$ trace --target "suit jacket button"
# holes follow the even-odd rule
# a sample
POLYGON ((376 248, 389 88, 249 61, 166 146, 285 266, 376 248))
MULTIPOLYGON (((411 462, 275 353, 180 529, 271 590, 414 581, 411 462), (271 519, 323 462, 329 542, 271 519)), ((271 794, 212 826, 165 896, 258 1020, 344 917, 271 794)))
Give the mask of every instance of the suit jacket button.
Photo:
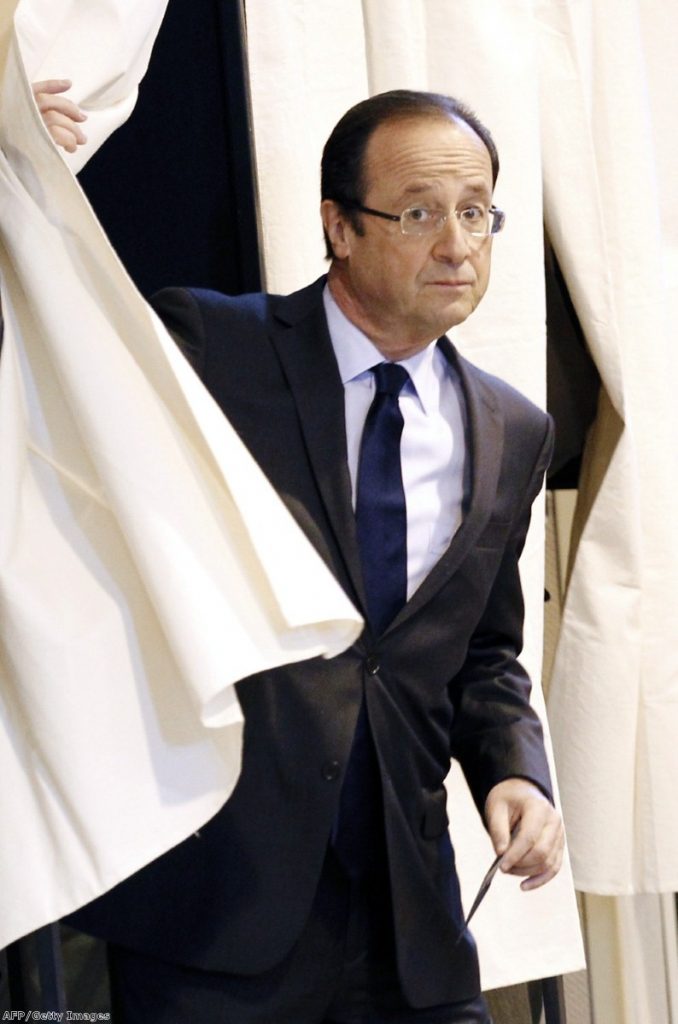
POLYGON ((377 656, 373 655, 369 655, 365 661, 365 667, 369 675, 374 675, 378 673, 380 668, 380 664, 377 656))
POLYGON ((323 779, 328 782, 335 781, 340 777, 340 762, 333 760, 324 763, 321 768, 321 774, 323 779))

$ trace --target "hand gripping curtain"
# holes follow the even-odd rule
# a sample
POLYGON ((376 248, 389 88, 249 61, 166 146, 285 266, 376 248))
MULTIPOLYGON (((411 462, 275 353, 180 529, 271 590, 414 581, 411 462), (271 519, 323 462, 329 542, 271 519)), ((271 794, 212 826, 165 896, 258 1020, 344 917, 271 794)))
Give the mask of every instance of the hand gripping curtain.
MULTIPOLYGON (((360 633, 359 617, 124 272, 65 163, 50 141, 32 100, 10 7, 0 14, 0 265, 4 335, 0 372, 0 457, 4 471, 0 500, 0 870, 0 946, 92 899, 199 828, 228 798, 239 772, 242 718, 232 684, 240 678, 285 662, 338 653, 360 633)), ((119 55, 111 36, 97 31, 92 0, 78 40, 78 2, 50 0, 49 17, 85 50, 97 41, 119 55)), ((140 18, 119 3, 117 30, 134 52, 133 27, 156 28, 160 18, 140 18)))

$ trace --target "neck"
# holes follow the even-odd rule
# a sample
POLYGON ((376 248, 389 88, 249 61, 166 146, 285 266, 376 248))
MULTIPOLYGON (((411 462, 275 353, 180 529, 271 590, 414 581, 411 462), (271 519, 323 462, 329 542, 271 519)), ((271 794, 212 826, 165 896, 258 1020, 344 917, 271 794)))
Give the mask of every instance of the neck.
POLYGON ((348 285, 339 265, 333 262, 328 274, 328 283, 333 299, 347 318, 364 333, 386 359, 393 361, 403 360, 426 348, 432 339, 428 337, 424 339, 404 336, 400 333, 402 326, 396 323, 383 324, 375 322, 361 304, 348 285))

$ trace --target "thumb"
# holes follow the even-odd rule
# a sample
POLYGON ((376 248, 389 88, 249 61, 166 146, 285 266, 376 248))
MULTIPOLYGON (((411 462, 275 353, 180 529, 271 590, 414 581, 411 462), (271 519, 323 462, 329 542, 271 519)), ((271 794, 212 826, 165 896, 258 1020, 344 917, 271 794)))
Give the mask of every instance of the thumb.
POLYGON ((510 814, 510 809, 507 801, 500 799, 493 799, 491 794, 486 804, 486 822, 495 852, 499 856, 505 853, 509 846, 511 837, 510 814))

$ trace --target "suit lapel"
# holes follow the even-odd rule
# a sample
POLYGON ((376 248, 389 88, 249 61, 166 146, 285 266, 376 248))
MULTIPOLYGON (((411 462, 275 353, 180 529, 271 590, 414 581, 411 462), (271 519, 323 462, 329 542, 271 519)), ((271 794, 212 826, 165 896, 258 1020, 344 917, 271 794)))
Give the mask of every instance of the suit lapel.
POLYGON ((344 566, 360 603, 364 607, 364 595, 352 504, 346 444, 344 391, 330 339, 322 299, 323 278, 304 290, 274 301, 271 336, 297 407, 308 456, 344 566))
POLYGON ((434 566, 388 629, 401 623, 427 603, 450 578, 470 551, 490 517, 494 504, 503 451, 504 431, 503 418, 492 393, 475 367, 460 358, 446 336, 439 341, 441 349, 459 376, 465 397, 467 418, 467 449, 471 464, 471 492, 467 511, 458 530, 446 551, 434 566))
MULTIPOLYGON (((359 603, 365 609, 364 593, 352 502, 346 447, 344 392, 329 335, 322 299, 324 278, 302 291, 274 300, 271 336, 297 407, 309 460, 325 507, 337 547, 359 603)), ((503 450, 503 419, 493 394, 477 369, 461 358, 446 337, 438 343, 460 378, 466 403, 468 456, 471 460, 471 492, 467 512, 449 547, 389 627, 388 632, 423 607, 450 578, 470 551, 490 517, 494 503, 503 450)))

